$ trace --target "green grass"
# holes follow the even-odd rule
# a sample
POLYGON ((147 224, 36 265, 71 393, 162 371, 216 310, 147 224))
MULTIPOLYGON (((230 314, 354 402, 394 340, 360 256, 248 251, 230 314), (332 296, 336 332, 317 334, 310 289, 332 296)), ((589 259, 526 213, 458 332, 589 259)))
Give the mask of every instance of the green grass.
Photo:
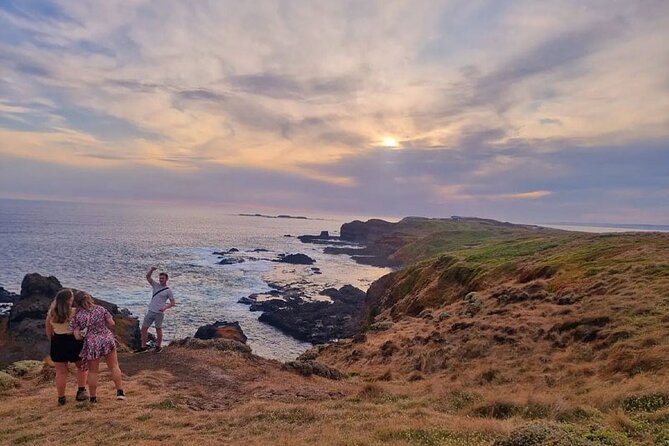
POLYGON ((480 445, 489 444, 492 438, 489 434, 478 432, 456 432, 437 427, 431 428, 412 428, 388 431, 385 431, 378 434, 378 438, 383 442, 392 441, 403 441, 410 445, 423 446, 454 445, 460 445, 464 446, 471 445, 480 445))
POLYGON ((541 239, 529 239, 513 240, 493 243, 477 248, 467 250, 464 254, 464 259, 472 263, 483 264, 490 266, 497 266, 558 247, 560 245, 551 239, 539 238, 541 239))
POLYGON ((166 399, 164 400, 159 402, 146 405, 146 407, 150 409, 167 410, 175 410, 179 409, 179 406, 177 402, 171 399, 166 399))
POLYGON ((318 419, 312 412, 302 408, 289 408, 291 409, 286 409, 263 411, 260 412, 251 417, 251 421, 285 424, 308 424, 318 419))

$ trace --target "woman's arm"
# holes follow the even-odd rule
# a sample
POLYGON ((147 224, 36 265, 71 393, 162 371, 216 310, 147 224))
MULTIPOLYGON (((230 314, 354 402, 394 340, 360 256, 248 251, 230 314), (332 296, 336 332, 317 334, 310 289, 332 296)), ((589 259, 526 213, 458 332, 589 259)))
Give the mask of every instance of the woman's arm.
POLYGON ((109 329, 114 329, 115 327, 115 323, 112 316, 107 311, 107 313, 105 316, 105 322, 106 324, 109 329))
POLYGON ((54 332, 53 326, 51 320, 51 313, 49 312, 46 319, 45 324, 45 329, 46 335, 49 340, 51 340, 52 336, 53 336, 54 332))

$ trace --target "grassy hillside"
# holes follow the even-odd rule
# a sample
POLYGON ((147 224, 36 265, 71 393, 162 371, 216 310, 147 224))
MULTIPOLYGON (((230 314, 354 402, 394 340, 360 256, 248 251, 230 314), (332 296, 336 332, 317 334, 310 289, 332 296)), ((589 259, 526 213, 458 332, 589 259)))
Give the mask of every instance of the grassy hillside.
POLYGON ((584 423, 610 430, 613 437, 603 444, 658 444, 667 441, 665 413, 669 350, 669 234, 591 234, 536 230, 527 227, 482 229, 480 223, 465 228, 453 221, 450 228, 410 240, 390 256, 415 262, 379 280, 369 290, 369 324, 365 334, 318 350, 318 359, 368 379, 420 381, 445 385, 453 395, 469 395, 469 414, 492 418, 535 419, 557 423, 562 430, 584 423), (583 418, 565 415, 564 410, 580 412, 583 418))

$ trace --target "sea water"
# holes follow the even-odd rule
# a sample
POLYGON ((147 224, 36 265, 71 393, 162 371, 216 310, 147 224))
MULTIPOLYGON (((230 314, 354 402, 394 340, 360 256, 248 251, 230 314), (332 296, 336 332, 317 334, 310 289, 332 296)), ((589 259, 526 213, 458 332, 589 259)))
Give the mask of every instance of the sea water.
POLYGON ((151 265, 157 265, 159 270, 169 272, 169 284, 179 304, 166 312, 164 331, 166 341, 193 335, 198 327, 219 320, 239 322, 255 354, 281 360, 292 359, 308 348, 309 344, 298 341, 257 320, 260 313, 249 312, 249 307, 236 302, 242 297, 271 290, 267 283, 299 284, 315 297, 321 289, 351 284, 366 291, 370 284, 390 270, 357 264, 348 256, 323 254, 323 245, 302 244, 295 236, 305 234, 317 234, 324 229, 336 235, 342 223, 355 217, 326 217, 312 216, 308 219, 270 218, 245 216, 224 207, 193 207, 158 205, 128 205, 54 202, 2 199, 0 203, 0 286, 19 294, 24 274, 35 272, 57 277, 63 286, 86 290, 94 296, 115 303, 142 318, 152 294, 144 276, 151 265), (315 259, 320 275, 309 266, 276 263, 279 254, 304 253, 315 259), (240 250, 228 256, 243 259, 243 263, 221 266, 216 251, 226 251, 232 248, 240 250))

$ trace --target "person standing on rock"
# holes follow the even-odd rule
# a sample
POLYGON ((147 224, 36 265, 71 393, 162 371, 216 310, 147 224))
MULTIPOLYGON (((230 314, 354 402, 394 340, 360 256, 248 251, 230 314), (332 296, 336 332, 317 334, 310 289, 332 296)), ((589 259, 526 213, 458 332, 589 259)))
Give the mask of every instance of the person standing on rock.
POLYGON ((163 332, 162 327, 164 316, 164 312, 168 309, 177 305, 172 292, 167 285, 169 277, 167 273, 163 272, 159 273, 159 282, 153 281, 152 274, 158 267, 151 267, 147 273, 146 278, 152 288, 152 296, 146 316, 144 318, 141 329, 141 346, 136 352, 147 352, 148 330, 151 325, 155 323, 156 335, 156 342, 155 351, 158 352, 162 351, 162 346, 163 332))
POLYGON ((66 401, 65 393, 68 373, 68 363, 73 362, 77 368, 77 380, 78 388, 75 399, 79 401, 87 400, 89 396, 85 388, 87 377, 87 372, 79 355, 83 346, 83 341, 75 339, 70 323, 75 314, 73 306, 74 295, 71 289, 64 288, 58 292, 48 311, 45 325, 47 337, 50 341, 50 356, 55 365, 56 375, 55 379, 59 405, 64 405, 66 401))

